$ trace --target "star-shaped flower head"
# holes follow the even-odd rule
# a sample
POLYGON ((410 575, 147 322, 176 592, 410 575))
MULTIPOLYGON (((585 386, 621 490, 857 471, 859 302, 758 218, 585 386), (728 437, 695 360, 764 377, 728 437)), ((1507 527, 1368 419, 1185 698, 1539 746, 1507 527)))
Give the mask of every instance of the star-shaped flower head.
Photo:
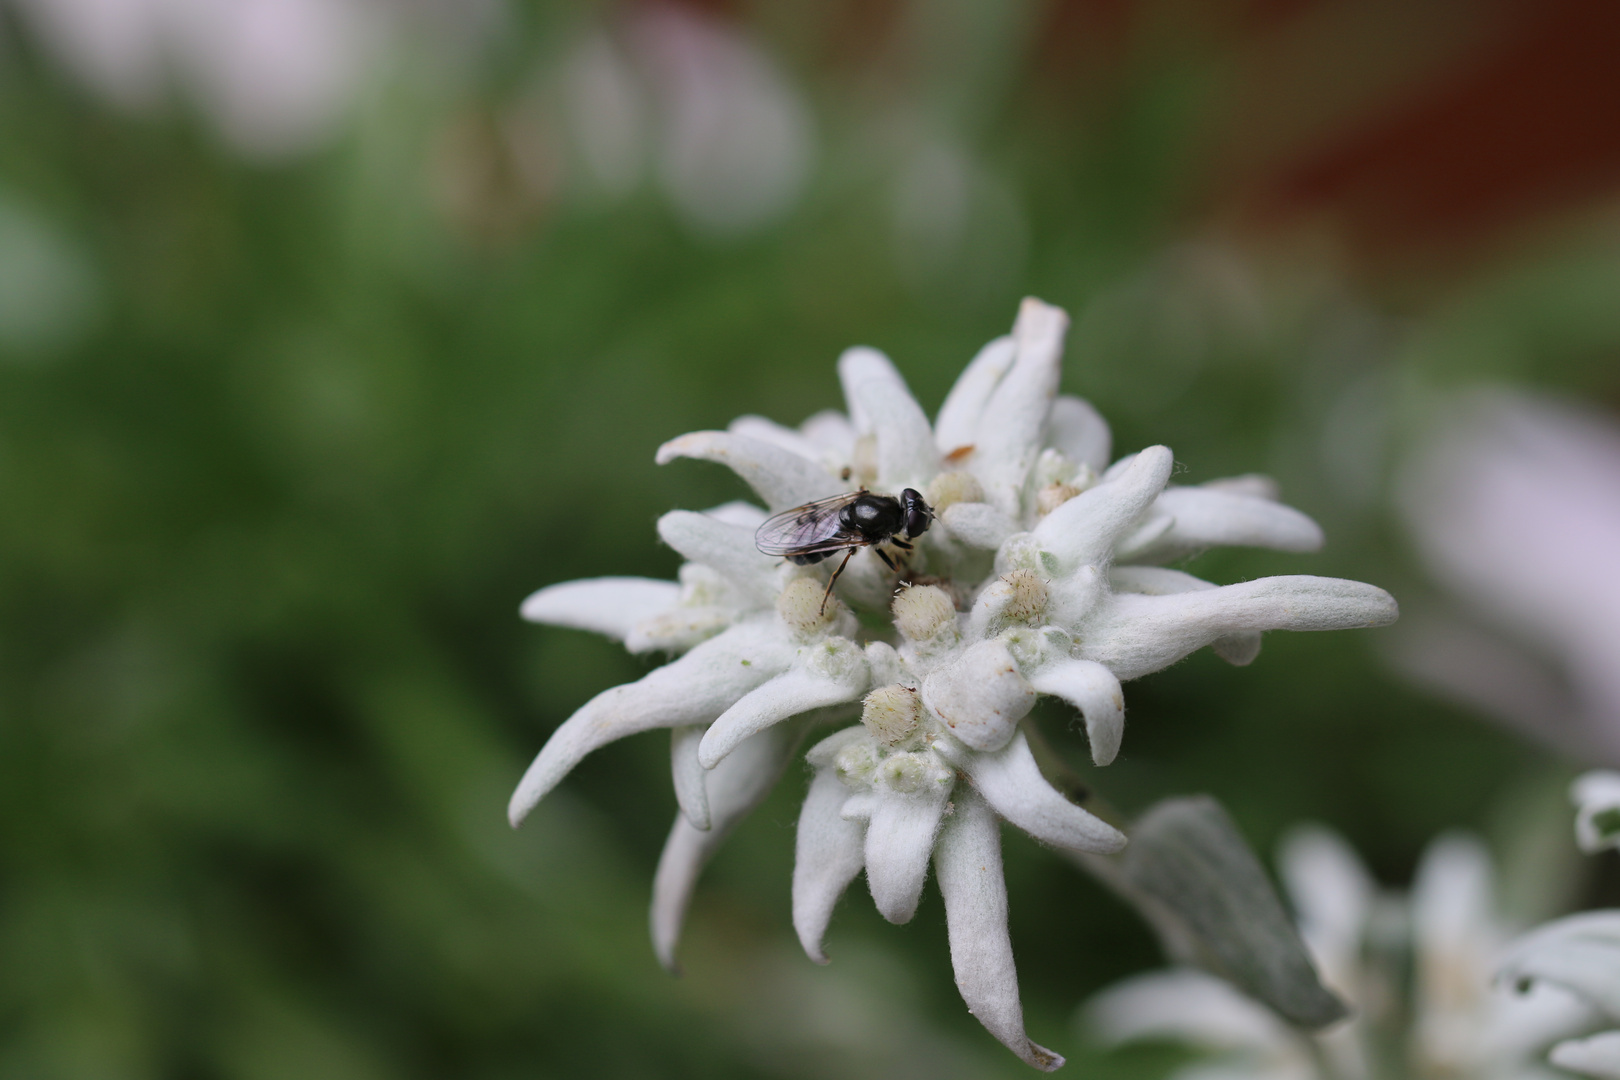
POLYGON ((637 652, 658 648, 686 654, 637 682, 599 694, 557 730, 520 783, 509 810, 515 824, 587 753, 615 738, 656 727, 671 727, 679 815, 659 869, 653 916, 655 946, 668 964, 695 877, 727 829, 763 797, 810 725, 860 701, 862 724, 822 740, 808 756, 817 772, 800 822, 793 919, 808 953, 823 960, 820 942, 837 897, 863 867, 880 912, 899 923, 914 913, 931 859, 944 897, 957 982, 974 1015, 1027 1062, 1051 1070, 1063 1060, 1025 1038, 1007 930, 997 819, 1006 819, 1050 845, 1096 854, 1120 850, 1125 836, 1060 795, 1041 775, 1019 724, 1043 693, 1080 709, 1096 764, 1112 762, 1124 732, 1122 681, 1163 668, 1205 645, 1238 665, 1254 660, 1262 630, 1367 627, 1393 621, 1396 606, 1386 592, 1361 582, 1289 576, 1220 587, 1161 565, 1219 543, 1314 551, 1322 534, 1307 517, 1274 501, 1269 481, 1252 477, 1170 488, 1171 451, 1155 446, 1109 465, 1110 429, 1088 403, 1058 393, 1064 312, 1026 299, 1011 336, 991 341, 967 367, 931 425, 891 362, 873 349, 851 348, 838 362, 849 414, 820 413, 795 430, 755 417, 678 438, 659 449, 659 463, 690 456, 731 466, 775 513, 862 487, 884 495, 919 489, 939 516, 895 573, 870 545, 856 551, 825 609, 820 605, 829 565, 800 566, 761 555, 752 535, 766 513, 735 504, 704 514, 673 512, 659 521, 660 536, 689 560, 678 584, 614 578, 548 587, 525 602, 526 618, 611 633, 637 652))

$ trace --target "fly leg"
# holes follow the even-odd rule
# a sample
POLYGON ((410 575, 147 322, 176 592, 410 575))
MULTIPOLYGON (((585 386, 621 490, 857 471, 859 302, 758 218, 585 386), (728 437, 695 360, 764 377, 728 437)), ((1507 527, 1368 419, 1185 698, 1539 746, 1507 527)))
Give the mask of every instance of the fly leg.
POLYGON ((834 584, 843 571, 855 551, 855 547, 851 547, 846 550, 846 555, 829 579, 821 604, 818 615, 824 613, 826 603, 834 584))
POLYGON ((872 549, 890 570, 898 572, 898 567, 888 554, 883 551, 879 546, 872 549))

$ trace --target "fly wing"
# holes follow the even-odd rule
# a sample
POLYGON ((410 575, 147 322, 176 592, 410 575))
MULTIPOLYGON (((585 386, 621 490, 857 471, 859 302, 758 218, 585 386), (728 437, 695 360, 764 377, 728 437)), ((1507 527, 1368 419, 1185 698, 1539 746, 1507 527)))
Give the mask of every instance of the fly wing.
POLYGON ((865 541, 859 535, 843 531, 840 515, 841 510, 859 496, 860 492, 851 492, 810 503, 782 512, 766 520, 756 531, 756 547, 764 554, 778 556, 809 554, 835 550, 865 541))

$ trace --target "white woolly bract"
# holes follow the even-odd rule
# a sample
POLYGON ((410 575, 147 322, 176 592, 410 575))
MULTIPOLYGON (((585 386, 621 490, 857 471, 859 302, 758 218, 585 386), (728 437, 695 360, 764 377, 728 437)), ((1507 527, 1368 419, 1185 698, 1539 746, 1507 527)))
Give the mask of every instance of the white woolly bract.
POLYGON ((1330 630, 1381 626, 1394 622, 1399 612, 1394 599, 1382 589, 1356 581, 1304 576, 1266 578, 1204 591, 1160 596, 1116 594, 1107 599, 1084 630, 1078 647, 1082 656, 1104 664, 1124 681, 1164 668, 1217 639, 1240 632, 1271 630, 1330 630))
POLYGON ((612 688, 592 699, 557 729, 528 769, 511 799, 508 816, 514 825, 520 822, 540 799, 588 753, 616 739, 644 730, 709 722, 754 687, 789 667, 794 650, 773 616, 741 624, 700 645, 676 661, 654 671, 637 682, 612 688))
POLYGON ((684 918, 698 875, 732 828, 768 794, 799 744, 804 731, 801 725, 785 725, 760 734, 747 742, 721 767, 711 771, 707 783, 712 826, 707 830, 696 829, 683 813, 677 815, 660 860, 655 878, 650 923, 655 952, 666 969, 676 971, 675 952, 684 918))
POLYGON ((900 924, 910 921, 917 909, 936 835, 952 787, 948 780, 910 793, 876 791, 867 816, 864 856, 869 888, 878 911, 890 922, 900 924))
POLYGON ((836 902, 864 865, 864 821, 843 818, 840 812, 850 793, 834 771, 825 767, 816 773, 799 816, 792 887, 793 924, 807 955, 818 963, 828 963, 822 944, 836 902))
POLYGON ((799 648, 791 668, 741 697, 714 721, 702 741, 698 757, 704 768, 713 768, 748 737, 784 720, 823 707, 857 700, 869 687, 869 675, 863 652, 849 640, 837 637, 799 648))
POLYGON ((1031 676, 1030 683, 1036 691, 1063 699, 1079 709, 1083 718, 1094 764, 1104 766, 1110 764, 1118 754, 1124 731, 1124 698, 1119 679, 1104 665, 1091 661, 1067 659, 1043 666, 1031 676))
POLYGON ((682 436, 661 445, 655 459, 659 465, 683 457, 712 461, 730 467, 761 496, 773 513, 836 494, 845 489, 838 480, 814 463, 778 445, 748 436, 725 432, 705 431, 682 436))
POLYGON ((999 823, 985 802, 967 790, 956 801, 955 811, 945 824, 935 855, 936 872, 946 911, 950 953, 957 986, 970 1012, 997 1038, 1024 1061, 1044 1071, 1054 1071, 1065 1062, 1061 1056, 1029 1040, 1025 1034, 1015 966, 1008 929, 1008 907, 1000 851, 999 823))
POLYGON ((1122 850, 1127 842, 1124 834, 1073 803, 1054 789, 1042 776, 1022 732, 1017 733, 998 753, 958 752, 954 762, 968 774, 973 785, 997 813, 1038 840, 1071 851, 1106 854, 1122 850))
POLYGON ((978 750, 997 750, 1006 743, 1020 721, 1034 705, 1037 694, 1021 674, 1017 663, 1004 645, 992 640, 973 645, 951 664, 938 669, 924 681, 922 688, 923 701, 963 743, 978 750))
POLYGON ((525 599, 519 612, 526 621, 593 631, 624 642, 639 621, 673 609, 680 600, 680 586, 673 582, 630 577, 604 577, 556 584, 539 590, 525 599))
POLYGON ((1566 1040, 1553 1047, 1549 1055, 1549 1061, 1556 1066, 1599 1080, 1620 1080, 1620 1029, 1581 1039, 1566 1040))

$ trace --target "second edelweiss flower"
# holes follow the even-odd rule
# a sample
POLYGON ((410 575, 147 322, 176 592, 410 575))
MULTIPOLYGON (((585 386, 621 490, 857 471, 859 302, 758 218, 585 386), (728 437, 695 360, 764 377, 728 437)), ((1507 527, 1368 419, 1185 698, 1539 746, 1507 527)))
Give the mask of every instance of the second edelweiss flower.
POLYGON ((555 732, 520 783, 509 810, 515 825, 586 753, 622 735, 669 727, 679 814, 658 870, 653 913, 654 946, 669 965, 696 875, 730 827, 762 799, 813 724, 861 711, 861 724, 825 737, 808 754, 816 773, 801 817, 793 892, 795 928, 814 959, 838 895, 863 868, 879 911, 896 923, 913 916, 931 860, 944 897, 956 981, 973 1014, 1029 1064, 1053 1070, 1063 1059, 1025 1038, 1007 923, 999 847, 999 818, 1056 847, 1097 854, 1120 850, 1126 837, 1061 795, 1040 773, 1020 725, 1043 693, 1080 709, 1096 764, 1112 762, 1124 736, 1123 681, 1161 669, 1205 645, 1236 665, 1254 660, 1262 630, 1367 627, 1394 620, 1395 602, 1382 590, 1355 581, 1286 576, 1221 587, 1161 565, 1219 543, 1309 552, 1322 542, 1314 522, 1273 499, 1270 481, 1254 477, 1170 488, 1171 451, 1155 446, 1109 465, 1110 429, 1084 400, 1058 395, 1064 312, 1027 299, 1011 335, 986 345, 959 379, 932 425, 888 359, 871 349, 850 349, 838 363, 850 415, 822 413, 795 430, 752 416, 662 446, 659 463, 690 456, 727 464, 752 486, 767 509, 737 503, 703 514, 674 511, 659 521, 660 536, 687 559, 679 584, 614 577, 547 587, 524 603, 526 618, 610 633, 634 650, 685 653, 637 682, 598 694, 555 732), (920 491, 939 519, 905 545, 859 544, 824 608, 823 591, 836 561, 803 567, 761 553, 754 532, 766 517, 859 488, 887 496, 920 491))

